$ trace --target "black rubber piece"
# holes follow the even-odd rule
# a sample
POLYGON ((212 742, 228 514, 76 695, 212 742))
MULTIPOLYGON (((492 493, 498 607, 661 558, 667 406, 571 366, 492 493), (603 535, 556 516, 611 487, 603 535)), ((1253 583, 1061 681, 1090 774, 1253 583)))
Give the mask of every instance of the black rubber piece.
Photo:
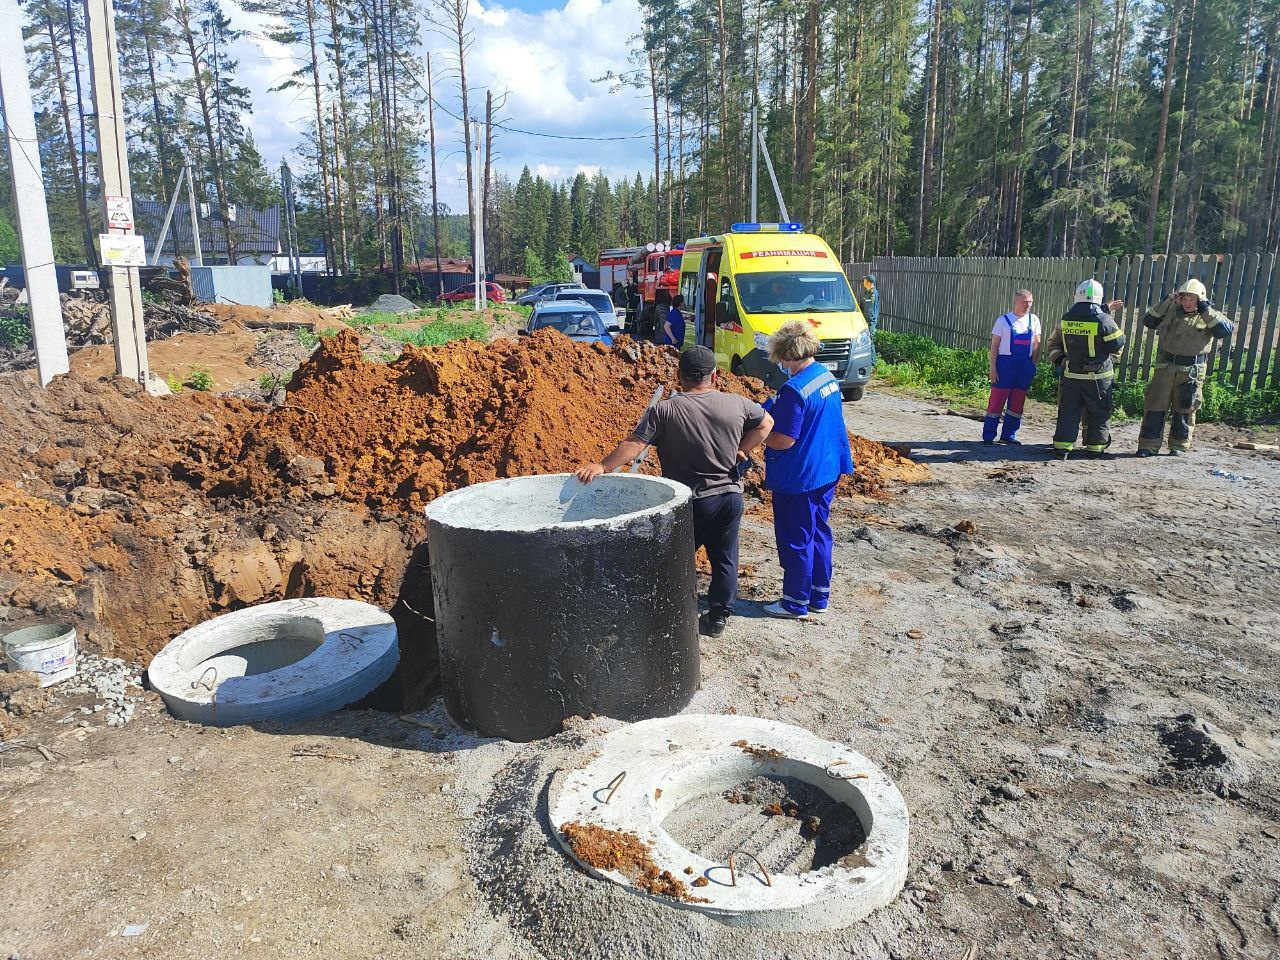
POLYGON ((524 742, 560 733, 565 717, 600 715, 630 722, 675 714, 687 705, 700 684, 693 514, 688 500, 668 511, 619 519, 610 527, 553 526, 527 531, 466 529, 428 522, 442 684, 446 709, 456 722, 483 735, 524 742))

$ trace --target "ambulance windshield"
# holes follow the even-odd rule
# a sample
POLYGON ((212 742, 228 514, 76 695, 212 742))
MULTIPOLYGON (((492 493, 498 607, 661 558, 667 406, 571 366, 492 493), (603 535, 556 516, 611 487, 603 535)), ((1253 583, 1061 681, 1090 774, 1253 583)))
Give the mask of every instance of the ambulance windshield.
POLYGON ((856 309, 851 291, 843 272, 770 272, 739 274, 736 279, 743 309, 748 313, 778 313, 850 312, 856 309))

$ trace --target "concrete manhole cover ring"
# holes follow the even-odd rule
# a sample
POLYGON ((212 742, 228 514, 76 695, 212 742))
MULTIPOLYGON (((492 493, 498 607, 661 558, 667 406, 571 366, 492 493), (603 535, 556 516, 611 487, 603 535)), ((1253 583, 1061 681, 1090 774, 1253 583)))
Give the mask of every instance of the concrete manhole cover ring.
POLYGON ((177 718, 220 727, 269 720, 289 723, 321 716, 361 699, 389 678, 399 661, 397 633, 393 619, 379 608, 359 601, 328 598, 302 598, 259 605, 212 618, 176 636, 148 666, 148 680, 177 718))
POLYGON ((792 931, 835 930, 856 922, 892 900, 903 888, 907 872, 909 817, 904 800, 893 782, 863 755, 794 726, 757 718, 719 715, 685 715, 637 723, 605 736, 585 766, 558 775, 549 802, 549 819, 564 850, 592 876, 617 883, 644 897, 673 906, 698 911, 733 926, 792 931), (662 826, 667 817, 691 799, 762 776, 803 781, 847 806, 860 822, 867 838, 854 854, 829 865, 795 875, 768 873, 751 859, 755 851, 744 848, 735 857, 733 881, 728 863, 705 858, 680 845, 662 826), (671 896, 646 890, 626 874, 578 856, 564 831, 572 824, 571 832, 584 828, 633 835, 648 849, 654 866, 687 885, 687 896, 671 896))

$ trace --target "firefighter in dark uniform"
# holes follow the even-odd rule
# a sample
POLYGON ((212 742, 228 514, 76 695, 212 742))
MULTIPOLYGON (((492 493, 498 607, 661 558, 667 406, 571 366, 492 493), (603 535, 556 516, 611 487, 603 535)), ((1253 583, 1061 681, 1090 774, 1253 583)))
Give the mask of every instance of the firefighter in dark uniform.
POLYGON ((1102 307, 1103 287, 1097 280, 1083 281, 1076 289, 1076 303, 1069 309, 1048 341, 1047 357, 1061 372, 1057 421, 1053 444, 1055 456, 1065 460, 1073 449, 1083 421, 1085 452, 1101 457, 1111 442, 1109 422, 1113 407, 1114 358, 1124 349, 1126 338, 1110 314, 1123 307, 1123 301, 1115 300, 1102 307))
POLYGON ((1201 407, 1208 359, 1216 341, 1228 337, 1234 329, 1231 321, 1210 303, 1205 286, 1198 280, 1190 278, 1173 294, 1147 312, 1143 324, 1157 332, 1159 346, 1153 375, 1144 394, 1144 417, 1139 436, 1137 456, 1154 457, 1162 446, 1166 417, 1172 411, 1168 440, 1169 454, 1181 455, 1190 448, 1195 422, 1195 411, 1201 407))

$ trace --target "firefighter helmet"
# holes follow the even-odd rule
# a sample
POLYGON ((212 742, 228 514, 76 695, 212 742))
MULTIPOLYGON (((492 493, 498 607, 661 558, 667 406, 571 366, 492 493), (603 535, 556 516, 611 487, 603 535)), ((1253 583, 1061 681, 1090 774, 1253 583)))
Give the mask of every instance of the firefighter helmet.
POLYGON ((1193 278, 1186 281, 1178 288, 1177 293, 1180 296, 1184 294, 1191 294, 1196 296, 1199 300, 1203 300, 1207 299, 1207 290, 1203 283, 1199 280, 1193 278))
POLYGON ((1075 302, 1089 302, 1101 305, 1103 298, 1103 288, 1101 284, 1094 279, 1089 279, 1079 284, 1075 293, 1075 302))

